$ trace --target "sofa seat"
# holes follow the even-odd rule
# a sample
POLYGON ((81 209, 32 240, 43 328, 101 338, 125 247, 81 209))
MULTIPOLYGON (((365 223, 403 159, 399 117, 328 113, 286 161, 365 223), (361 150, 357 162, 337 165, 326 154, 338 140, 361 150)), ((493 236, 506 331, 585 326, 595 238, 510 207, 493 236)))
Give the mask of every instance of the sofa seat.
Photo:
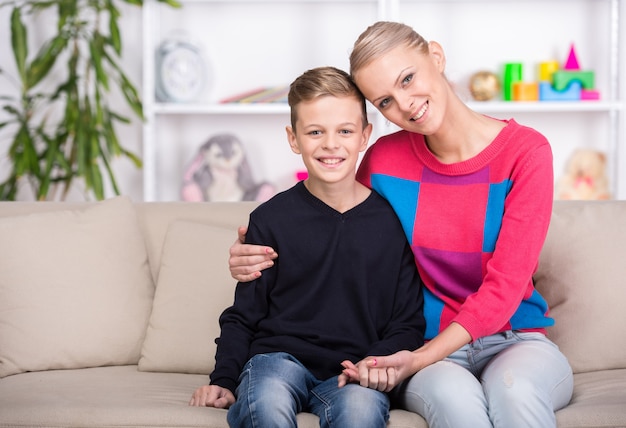
MULTIPOLYGON (((187 427, 220 428, 226 426, 226 411, 217 409, 191 407, 187 405, 192 390, 206 382, 206 376, 194 374, 142 372, 137 370, 137 366, 130 365, 72 370, 56 370, 26 373, 7 377, 0 381, 1 427, 152 427, 175 428, 187 427)), ((575 394, 569 406, 557 412, 558 428, 609 427, 626 427, 626 415, 619 403, 626 407, 626 369, 575 374, 575 394)), ((392 410, 389 427, 405 428, 410 427, 427 428, 427 424, 418 415, 400 410, 392 410)), ((301 428, 319 428, 317 417, 310 414, 299 414, 297 425, 301 428)))
POLYGON ((616 369, 574 374, 575 385, 574 393, 569 405, 565 408, 558 411, 557 415, 558 428, 608 427, 626 427, 626 369, 616 369))
MULTIPOLYGON (((137 366, 130 365, 67 370, 55 370, 25 373, 4 378, 0 382, 0 427, 103 427, 222 428, 227 426, 225 410, 187 406, 193 390, 207 381, 207 375, 172 373, 142 372, 137 370, 137 366)), ((427 428, 426 423, 418 415, 400 410, 393 410, 388 427, 404 428, 411 427, 427 428)), ((301 428, 319 428, 318 418, 310 414, 299 414, 297 425, 301 428)))

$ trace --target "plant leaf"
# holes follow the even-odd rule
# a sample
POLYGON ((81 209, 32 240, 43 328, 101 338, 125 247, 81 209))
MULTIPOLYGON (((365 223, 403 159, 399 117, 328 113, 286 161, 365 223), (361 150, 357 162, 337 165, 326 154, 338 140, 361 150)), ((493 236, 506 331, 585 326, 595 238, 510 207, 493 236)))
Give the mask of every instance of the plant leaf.
POLYGON ((134 165, 138 168, 142 168, 143 167, 143 163, 141 159, 135 154, 125 149, 122 149, 122 153, 132 161, 134 165))
POLYGON ((47 75, 54 64, 59 54, 64 50, 67 45, 67 38, 61 35, 58 35, 51 40, 45 43, 41 48, 33 61, 27 71, 27 88, 32 88, 38 83, 47 75))
POLYGON ((95 69, 96 77, 97 81, 101 83, 104 88, 108 91, 109 89, 109 82, 108 77, 103 68, 102 63, 102 56, 101 54, 104 50, 104 45, 102 37, 97 31, 93 36, 93 39, 89 41, 89 46, 91 57, 91 63, 95 69))
POLYGON ((127 102, 133 111, 139 118, 144 119, 142 102, 138 94, 137 90, 130 82, 123 73, 121 76, 120 85, 123 94, 127 102))
POLYGON ((109 12, 109 23, 110 41, 113 48, 118 56, 120 56, 122 51, 122 43, 118 24, 118 20, 120 13, 113 3, 112 1, 107 1, 107 8, 109 12))
POLYGON ((11 17, 11 37, 12 47, 17 67, 22 83, 26 84, 26 59, 28 55, 27 38, 27 30, 22 21, 21 16, 21 10, 19 7, 15 7, 12 12, 11 17))
POLYGON ((164 3, 174 8, 181 8, 183 4, 176 0, 158 0, 159 2, 164 3))

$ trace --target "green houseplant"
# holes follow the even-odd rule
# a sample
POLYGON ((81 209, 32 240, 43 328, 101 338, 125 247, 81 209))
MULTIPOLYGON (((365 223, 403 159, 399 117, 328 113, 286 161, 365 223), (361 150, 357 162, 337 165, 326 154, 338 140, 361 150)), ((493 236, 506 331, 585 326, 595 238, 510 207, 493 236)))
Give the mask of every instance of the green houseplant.
MULTIPOLYGON (((8 177, 0 183, 0 200, 15 200, 21 180, 26 180, 37 200, 52 199, 57 192, 60 199, 64 199, 74 180, 83 179, 86 193, 98 199, 104 199, 106 179, 116 194, 120 193, 111 164, 112 157, 127 157, 140 169, 140 158, 122 146, 117 138, 116 123, 129 123, 131 119, 113 110, 109 102, 109 92, 118 89, 134 115, 143 120, 142 103, 137 90, 121 67, 122 39, 119 24, 120 13, 119 2, 141 6, 144 0, 19 0, 1 5, 12 8, 10 16, 11 46, 18 74, 16 80, 19 87, 18 96, 0 96, 7 119, 0 126, 11 131, 11 140, 8 152, 11 168, 8 177), (29 28, 26 22, 36 25, 36 20, 26 18, 43 11, 56 17, 56 31, 39 48, 33 56, 29 55, 29 28)), ((181 6, 176 0, 157 0, 175 7, 181 6)))

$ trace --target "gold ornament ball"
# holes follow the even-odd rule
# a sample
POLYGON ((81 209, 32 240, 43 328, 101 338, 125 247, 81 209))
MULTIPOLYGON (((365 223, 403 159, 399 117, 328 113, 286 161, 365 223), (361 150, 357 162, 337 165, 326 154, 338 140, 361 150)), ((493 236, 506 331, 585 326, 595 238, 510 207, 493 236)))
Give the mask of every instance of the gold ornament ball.
POLYGON ((477 101, 487 101, 492 99, 497 95, 500 90, 500 83, 498 77, 495 73, 488 71, 480 71, 473 74, 470 79, 470 91, 473 98, 477 101))

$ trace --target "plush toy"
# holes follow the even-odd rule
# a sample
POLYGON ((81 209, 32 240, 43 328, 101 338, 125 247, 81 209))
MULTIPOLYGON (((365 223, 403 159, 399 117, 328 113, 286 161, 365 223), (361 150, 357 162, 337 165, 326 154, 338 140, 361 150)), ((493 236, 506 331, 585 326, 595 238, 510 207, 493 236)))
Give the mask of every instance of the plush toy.
POLYGON ((275 188, 267 182, 257 183, 253 180, 252 173, 246 158, 243 146, 238 138, 230 134, 220 134, 212 137, 200 147, 197 154, 184 173, 181 195, 183 201, 265 201, 275 194, 275 188))
POLYGON ((611 198, 606 173, 606 157, 604 153, 590 149, 577 149, 571 155, 567 163, 564 174, 558 181, 556 187, 556 198, 568 200, 605 200, 611 198))

